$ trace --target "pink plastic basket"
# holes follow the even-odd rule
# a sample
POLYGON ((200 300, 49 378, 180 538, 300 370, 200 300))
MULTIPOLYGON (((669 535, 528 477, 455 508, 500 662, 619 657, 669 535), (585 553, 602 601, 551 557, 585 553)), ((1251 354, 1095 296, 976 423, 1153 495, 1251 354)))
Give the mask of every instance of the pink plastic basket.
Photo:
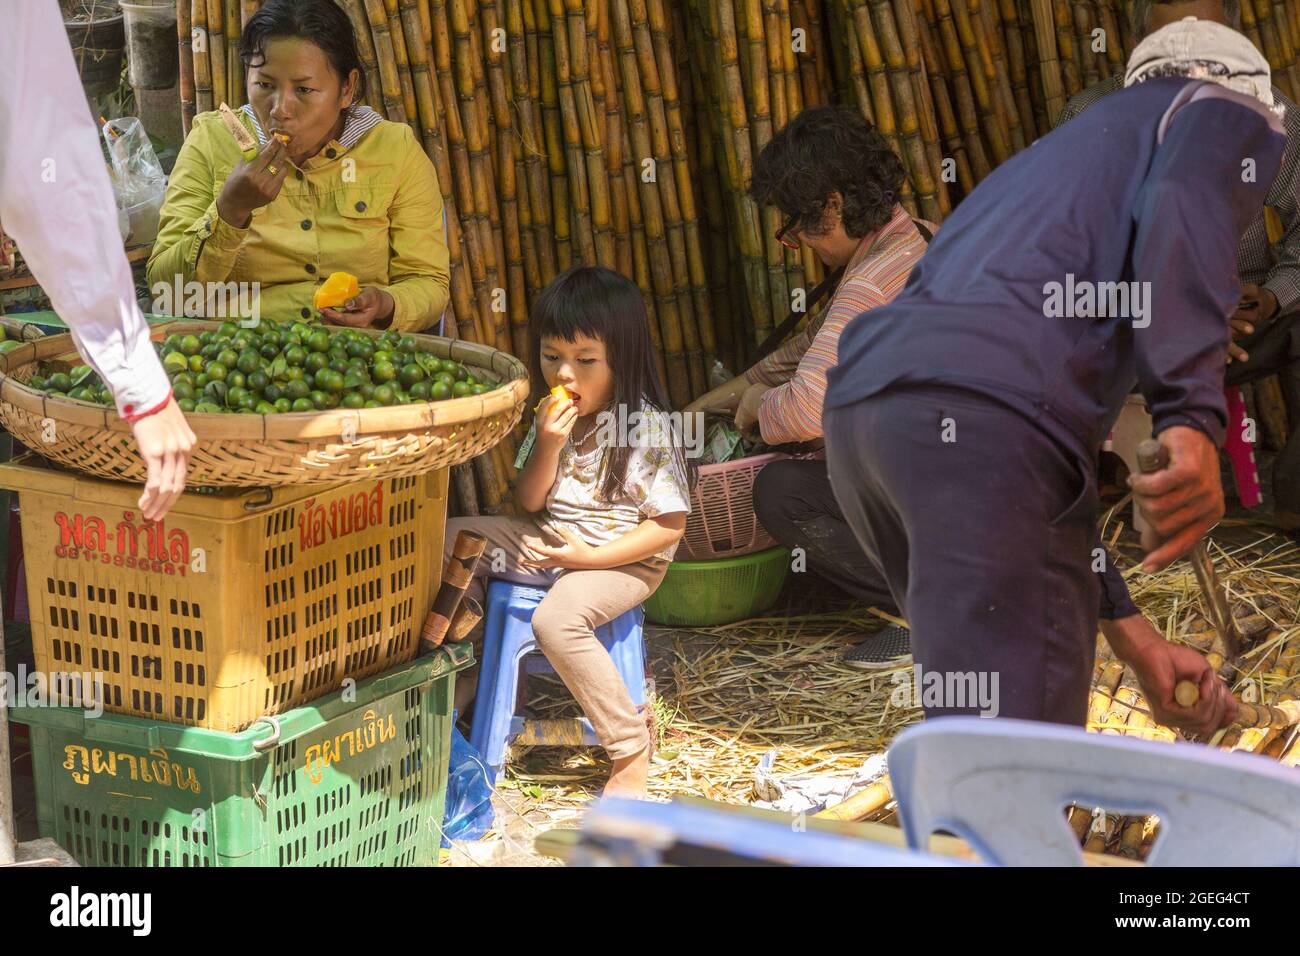
POLYGON ((676 556, 681 559, 698 560, 742 556, 773 547, 775 542, 759 522, 754 510, 752 493, 755 480, 760 470, 771 462, 792 457, 786 454, 773 452, 723 463, 701 466, 698 470, 698 480, 692 492, 692 511, 688 518, 685 534, 676 556))

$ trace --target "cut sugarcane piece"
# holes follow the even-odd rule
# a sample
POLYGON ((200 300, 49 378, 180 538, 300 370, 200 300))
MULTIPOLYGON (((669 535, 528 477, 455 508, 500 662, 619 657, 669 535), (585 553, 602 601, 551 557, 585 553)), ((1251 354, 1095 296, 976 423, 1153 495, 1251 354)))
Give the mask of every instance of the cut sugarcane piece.
POLYGON ((223 101, 218 108, 219 113, 228 130, 230 131, 243 155, 246 160, 253 160, 257 155, 257 143, 253 136, 238 118, 233 110, 223 101))

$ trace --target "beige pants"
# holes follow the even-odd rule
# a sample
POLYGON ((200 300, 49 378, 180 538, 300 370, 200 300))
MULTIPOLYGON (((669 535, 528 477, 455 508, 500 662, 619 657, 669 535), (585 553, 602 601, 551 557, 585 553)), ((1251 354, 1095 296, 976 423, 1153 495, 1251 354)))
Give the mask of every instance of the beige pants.
MULTIPOLYGON (((533 519, 497 516, 448 519, 444 542, 444 564, 460 531, 469 530, 482 535, 488 540, 473 580, 465 592, 485 606, 486 578, 550 588, 532 616, 532 625, 539 647, 592 724, 595 734, 612 759, 620 759, 640 753, 650 744, 645 719, 639 714, 607 650, 595 636, 595 629, 645 601, 661 583, 668 563, 659 558, 633 564, 604 570, 531 569, 519 565, 524 535, 558 544, 543 534, 533 519)), ((482 622, 471 635, 471 640, 482 640, 482 622)))

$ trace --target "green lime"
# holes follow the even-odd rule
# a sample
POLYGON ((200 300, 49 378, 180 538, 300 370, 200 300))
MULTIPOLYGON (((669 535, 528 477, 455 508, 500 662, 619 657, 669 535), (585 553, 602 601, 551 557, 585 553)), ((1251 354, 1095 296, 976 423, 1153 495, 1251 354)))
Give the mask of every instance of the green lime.
POLYGON ((196 393, 192 385, 182 382, 178 383, 174 383, 172 388, 173 396, 178 402, 182 399, 193 399, 196 393))
POLYGON ((204 373, 200 373, 194 377, 193 385, 195 389, 200 392, 205 388, 210 381, 209 377, 204 373))
POLYGON ((222 413, 222 408, 218 404, 206 401, 201 401, 196 404, 194 411, 200 413, 222 413))
POLYGON ((6 353, 20 347, 25 343, 15 340, 9 340, 0 340, 0 354, 6 353))
POLYGON ((261 391, 262 397, 268 401, 274 402, 286 393, 284 389, 281 385, 272 382, 266 385, 261 391))
POLYGON ((217 332, 210 330, 204 332, 199 335, 199 339, 202 345, 208 345, 218 340, 217 332))
POLYGON ((232 349, 227 348, 220 351, 216 357, 219 362, 229 369, 235 368, 238 362, 239 354, 232 349))
POLYGON ((400 342, 402 337, 399 332, 389 329, 380 337, 380 341, 383 342, 386 348, 396 348, 400 342))
POLYGON ((434 378, 438 381, 446 383, 449 387, 455 384, 456 380, 454 374, 451 373, 444 370, 438 373, 434 378))
POLYGON ((297 367, 302 367, 307 359, 307 351, 300 346, 294 345, 286 349, 284 355, 285 360, 290 366, 297 367))
POLYGON ((328 367, 333 370, 344 374, 351 367, 346 359, 335 359, 330 362, 328 367))
POLYGON ((402 368, 399 374, 399 380, 403 387, 408 388, 424 380, 426 376, 424 370, 417 364, 412 363, 407 365, 402 368))
POLYGON ((292 409, 292 402, 289 398, 281 396, 274 401, 275 408, 277 413, 289 413, 292 409))
POLYGON ((237 407, 239 411, 255 411, 259 400, 251 394, 245 391, 241 396, 237 403, 231 403, 233 407, 237 407))
POLYGON ((163 351, 166 353, 175 351, 179 351, 181 347, 182 336, 174 333, 167 336, 162 345, 163 351))
POLYGON ((262 359, 259 353, 252 349, 247 349, 238 354, 237 367, 247 375, 258 370, 262 364, 262 359))
POLYGON ((247 376, 242 372, 236 370, 228 373, 225 380, 229 386, 233 386, 246 387, 247 383, 247 376))
POLYGON ((430 399, 432 386, 430 382, 426 381, 419 381, 410 386, 409 391, 410 396, 413 400, 422 401, 427 401, 430 399))
POLYGON ((187 356, 193 356, 199 353, 203 344, 199 338, 192 334, 187 334, 181 338, 179 345, 181 352, 187 356))
POLYGON ((342 397, 340 404, 343 408, 356 409, 364 407, 366 401, 360 393, 356 392, 349 392, 342 397))
POLYGON ((436 401, 446 400, 452 397, 452 387, 446 382, 439 379, 432 383, 431 388, 431 398, 436 401))
POLYGON ((363 407, 368 409, 371 408, 376 408, 383 407, 379 401, 372 399, 367 399, 364 403, 363 407))
POLYGON ((221 381, 213 381, 206 386, 202 394, 203 400, 208 401, 214 404, 225 405, 228 390, 226 384, 221 381))
POLYGON ((236 323, 229 321, 222 322, 217 331, 217 335, 231 337, 238 335, 240 330, 236 323))
POLYGON ((324 353, 318 352, 312 352, 307 357, 306 361, 303 366, 308 372, 316 372, 323 368, 328 367, 328 359, 324 353))
POLYGON ((270 343, 264 342, 260 348, 259 353, 264 360, 269 361, 274 360, 280 353, 280 347, 278 343, 270 343))
POLYGON ((449 373, 454 376, 456 369, 460 367, 458 363, 450 359, 442 359, 439 363, 439 371, 449 373))
POLYGON ((455 397, 464 397, 471 394, 472 386, 463 381, 457 381, 452 387, 452 392, 455 397))
POLYGON ((394 352, 384 349, 374 351, 371 357, 372 364, 377 365, 383 363, 393 363, 394 359, 394 352))
POLYGON ((204 371, 208 363, 204 359, 201 355, 196 354, 189 357, 188 362, 190 371, 196 373, 204 371))
POLYGON ((483 384, 475 384, 471 386, 471 394, 476 395, 480 395, 490 390, 489 387, 483 384))
POLYGON ((250 389, 258 393, 263 393, 270 383, 270 379, 265 371, 260 369, 255 371, 247 376, 247 384, 250 389))
POLYGON ((270 414, 275 414, 277 410, 274 404, 266 400, 262 400, 256 403, 255 411, 259 414, 265 415, 270 414))
POLYGON ((323 390, 318 388, 313 390, 309 393, 308 397, 318 409, 330 406, 330 395, 323 390))
POLYGON ((204 369, 204 371, 212 381, 223 381, 227 378, 229 371, 225 365, 215 361, 208 364, 204 369))
POLYGON ((384 405, 390 405, 394 404, 395 396, 395 391, 391 385, 386 384, 382 384, 375 387, 373 396, 375 400, 384 405))
POLYGON ((73 388, 70 376, 66 373, 62 372, 58 372, 50 376, 47 382, 47 387, 51 390, 66 393, 73 388))
POLYGON ((290 366, 285 374, 288 381, 305 380, 306 374, 303 368, 295 366, 290 366))
POLYGON ((165 371, 169 374, 177 374, 185 371, 189 366, 188 360, 183 354, 176 352, 171 352, 165 356, 162 363, 165 371))
POLYGON ((318 330, 311 333, 307 341, 308 348, 315 353, 325 353, 329 351, 331 346, 331 338, 329 333, 323 330, 318 330))
POLYGON ((229 345, 238 352, 242 352, 254 344, 253 337, 247 333, 242 332, 229 341, 229 345))
POLYGON ((182 383, 193 385, 194 383, 194 375, 188 371, 185 371, 178 374, 172 378, 173 384, 182 383))
POLYGON ((385 383, 393 381, 397 376, 398 372, 396 367, 390 362, 377 362, 372 369, 372 378, 378 383, 385 383))
POLYGON ((39 375, 35 375, 29 380, 28 384, 31 388, 37 391, 44 391, 47 387, 47 383, 45 378, 39 375))
POLYGON ((292 411, 297 412, 312 412, 316 410, 315 406, 308 397, 294 399, 292 403, 292 411))
POLYGON ((374 349, 368 339, 360 338, 348 342, 346 349, 349 356, 354 358, 369 359, 374 354, 374 349))
POLYGON ((292 380, 286 384, 284 394, 291 400, 295 400, 307 397, 311 390, 307 382, 301 379, 292 380))
POLYGON ((326 380, 322 384, 325 391, 335 394, 342 393, 346 387, 346 381, 345 377, 341 372, 334 370, 327 370, 321 374, 326 374, 326 380))
POLYGON ((193 399, 189 398, 177 398, 177 406, 184 412, 191 412, 195 411, 195 403, 193 399))
POLYGON ((226 397, 226 402, 229 407, 238 407, 244 397, 248 397, 249 394, 245 388, 236 386, 228 389, 226 397))
POLYGON ((355 390, 368 383, 366 377, 360 371, 353 369, 348 369, 343 376, 343 387, 348 390, 355 390))
POLYGON ((83 386, 72 389, 68 394, 68 397, 75 400, 87 402, 95 401, 89 393, 89 389, 83 386))
POLYGON ((366 400, 373 399, 376 386, 370 382, 365 382, 358 389, 358 391, 366 400))
POLYGON ((457 364, 453 373, 456 379, 460 381, 464 381, 471 377, 464 366, 457 364))
POLYGON ((410 353, 418 350, 418 341, 412 336, 408 335, 400 338, 398 346, 399 350, 410 353))

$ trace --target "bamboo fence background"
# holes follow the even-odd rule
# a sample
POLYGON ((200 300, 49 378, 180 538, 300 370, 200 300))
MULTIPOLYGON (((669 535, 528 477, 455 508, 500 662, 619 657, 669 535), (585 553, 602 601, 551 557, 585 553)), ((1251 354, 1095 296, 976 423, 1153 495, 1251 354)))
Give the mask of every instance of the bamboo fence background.
MULTIPOLYGON (((367 103, 391 120, 410 124, 436 167, 447 210, 452 303, 446 333, 526 356, 528 305, 555 275, 574 264, 604 264, 634 279, 645 296, 660 371, 678 408, 708 389, 715 361, 738 373, 760 343, 791 310, 793 294, 820 281, 824 270, 808 249, 788 251, 773 239, 781 217, 747 196, 755 156, 804 107, 835 103, 853 106, 874 123, 902 159, 908 178, 901 201, 913 215, 936 222, 998 164, 1050 130, 1066 98, 1121 70, 1135 42, 1121 0, 337 0, 353 22, 368 82, 367 103)), ((194 113, 246 102, 244 72, 237 53, 239 32, 262 0, 177 0, 182 112, 187 132, 194 113)), ((1276 85, 1293 97, 1300 88, 1300 6, 1283 0, 1243 0, 1243 29, 1271 61, 1276 85)), ((517 435, 453 474, 460 513, 507 511, 517 435)))

